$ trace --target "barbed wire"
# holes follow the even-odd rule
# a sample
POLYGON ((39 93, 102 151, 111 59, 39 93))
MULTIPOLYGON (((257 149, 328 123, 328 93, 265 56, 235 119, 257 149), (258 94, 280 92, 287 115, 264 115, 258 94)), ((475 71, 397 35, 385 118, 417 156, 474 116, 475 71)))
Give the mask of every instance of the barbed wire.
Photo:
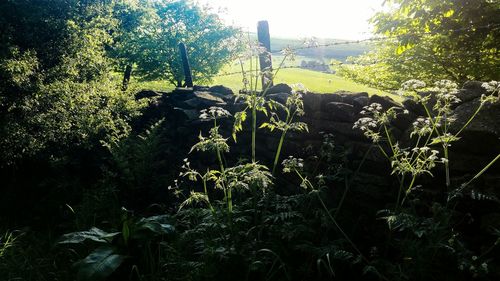
MULTIPOLYGON (((365 39, 357 40, 348 40, 337 42, 333 42, 320 44, 313 41, 309 44, 293 47, 287 47, 292 51, 296 51, 300 50, 318 48, 322 48, 341 45, 358 44, 369 42, 384 41, 406 37, 422 37, 424 36, 441 34, 444 32, 450 32, 450 33, 466 31, 474 31, 480 29, 489 29, 494 30, 500 28, 500 23, 496 24, 490 24, 482 26, 476 27, 467 27, 442 31, 435 31, 412 33, 398 35, 378 37, 374 37, 365 39)), ((280 53, 284 50, 277 50, 269 52, 272 54, 280 53)))
MULTIPOLYGON (((301 50, 318 48, 322 48, 342 45, 359 44, 368 42, 385 41, 411 36, 419 36, 421 37, 431 35, 441 34, 445 31, 440 31, 440 32, 435 31, 433 32, 429 32, 413 33, 401 35, 388 36, 380 37, 374 37, 365 39, 355 40, 348 40, 344 41, 319 44, 312 43, 312 44, 294 47, 287 47, 288 52, 293 52, 301 50)), ((484 26, 474 27, 466 27, 457 29, 447 30, 446 31, 451 33, 455 32, 470 31, 474 31, 480 29, 489 29, 494 30, 500 28, 500 23, 496 24, 489 24, 484 26)), ((321 64, 327 66, 356 65, 365 66, 374 65, 379 63, 382 61, 371 61, 373 62, 366 63, 348 62, 350 63, 339 62, 337 63, 321 64)), ((250 71, 238 71, 234 72, 224 73, 213 76, 213 78, 220 77, 229 76, 239 74, 243 74, 250 71)), ((298 66, 283 66, 279 69, 300 69, 311 70, 311 67, 296 65, 298 66)), ((278 51, 272 51, 268 54, 279 54, 283 53, 283 49, 278 51)))

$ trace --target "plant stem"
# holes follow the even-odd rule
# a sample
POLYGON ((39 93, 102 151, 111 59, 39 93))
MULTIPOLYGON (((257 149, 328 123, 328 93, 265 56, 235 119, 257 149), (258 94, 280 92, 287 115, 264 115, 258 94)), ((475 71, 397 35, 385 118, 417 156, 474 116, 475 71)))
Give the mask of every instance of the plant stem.
POLYGON ((227 194, 228 210, 230 216, 231 214, 233 209, 232 198, 232 188, 230 187, 228 188, 227 189, 227 194))
MULTIPOLYGON (((221 153, 218 146, 216 146, 216 153, 217 157, 220 167, 221 174, 222 173, 224 173, 224 165, 222 159, 221 153)), ((217 128, 217 120, 215 117, 214 122, 214 129, 217 128)))
POLYGON ((479 172, 470 180, 461 187, 462 189, 469 185, 471 183, 479 177, 491 167, 496 161, 500 159, 500 154, 499 154, 479 172))
POLYGON ((212 213, 213 214, 215 214, 215 211, 213 207, 210 202, 208 194, 207 189, 206 179, 204 178, 202 178, 203 184, 204 192, 207 197, 207 202, 212 213))
POLYGON ((450 181, 450 174, 449 161, 448 148, 448 144, 446 141, 443 145, 444 157, 446 159, 444 164, 445 164, 446 185, 447 192, 449 189, 451 184, 450 181))
MULTIPOLYGON (((226 198, 228 206, 229 219, 232 212, 232 195, 231 188, 226 188, 225 185, 225 172, 224 165, 219 147, 217 145, 216 149, 216 153, 217 157, 220 167, 221 177, 222 175, 223 179, 222 183, 224 192, 227 197, 226 198), (227 190, 227 194, 226 195, 226 190, 227 190)), ((214 122, 214 128, 218 127, 217 126, 217 120, 215 117, 214 122)))
POLYGON ((392 139, 390 135, 386 125, 384 125, 384 130, 389 143, 389 145, 393 154, 394 156, 395 154, 394 147, 392 141, 392 139))
POLYGON ((398 195, 396 203, 396 210, 400 209, 399 208, 399 203, 400 201, 403 188, 404 181, 405 177, 405 173, 404 175, 403 173, 402 178, 400 182, 400 185, 398 193, 398 195))
POLYGON ((348 182, 347 175, 344 178, 344 191, 337 207, 333 216, 335 218, 337 217, 339 213, 341 208, 342 208, 343 204, 348 192, 350 186, 348 182))
POLYGON ((290 106, 287 110, 286 108, 287 116, 285 121, 286 125, 281 135, 280 139, 276 153, 272 172, 273 176, 275 174, 275 170, 277 166, 281 152, 282 147, 286 134, 287 133, 294 118, 297 112, 297 110, 296 110, 292 112, 294 113, 290 114, 291 107, 290 106))
POLYGON ((275 171, 278 164, 279 159, 282 147, 285 137, 287 130, 285 129, 282 133, 281 137, 280 138, 277 150, 275 156, 274 162, 273 164, 272 175, 275 175, 275 171))
POLYGON ((255 163, 256 161, 256 151, 255 153, 256 147, 256 125, 257 121, 256 107, 256 97, 254 97, 252 109, 252 162, 255 163))
MULTIPOLYGON (((433 126, 433 130, 435 131, 438 136, 440 136, 442 135, 439 131, 436 123, 435 123, 434 119, 431 114, 425 103, 422 103, 423 106, 429 119, 433 126)), ((438 117, 436 118, 439 118, 439 114, 438 117)))
POLYGON ((285 61, 288 57, 288 55, 285 55, 279 65, 279 66, 272 77, 273 82, 274 80, 275 76, 276 77, 280 70, 283 66, 285 61))
POLYGON ((480 105, 474 113, 469 119, 455 135, 455 137, 459 137, 458 136, 472 121, 481 110, 483 106, 483 103, 480 104, 480 105))
POLYGON ((377 145, 384 156, 390 161, 391 161, 390 157, 389 156, 384 150, 380 144, 377 144, 377 145))
POLYGON ((415 182, 416 176, 417 175, 413 175, 412 180, 410 184, 405 193, 405 195, 402 201, 401 200, 401 205, 402 207, 404 203, 411 190, 411 189, 413 186, 415 182))

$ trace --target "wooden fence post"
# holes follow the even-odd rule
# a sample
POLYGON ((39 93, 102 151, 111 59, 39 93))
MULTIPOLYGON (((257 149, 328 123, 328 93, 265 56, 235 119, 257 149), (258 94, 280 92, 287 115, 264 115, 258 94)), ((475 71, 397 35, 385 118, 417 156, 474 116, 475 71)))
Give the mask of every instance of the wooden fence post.
POLYGON ((180 51, 182 62, 184 72, 185 80, 185 87, 193 87, 192 75, 191 70, 189 63, 186 47, 184 43, 179 43, 179 45, 178 46, 180 51))
POLYGON ((132 65, 128 64, 127 63, 125 70, 122 85, 122 91, 123 91, 127 90, 129 82, 130 82, 131 75, 132 69, 132 65))
POLYGON ((257 26, 258 34, 258 40, 261 45, 266 49, 267 53, 260 53, 259 58, 260 68, 261 72, 266 73, 262 78, 262 89, 264 90, 269 87, 273 86, 272 75, 272 64, 271 49, 271 45, 269 29, 269 25, 267 21, 259 21, 257 26))

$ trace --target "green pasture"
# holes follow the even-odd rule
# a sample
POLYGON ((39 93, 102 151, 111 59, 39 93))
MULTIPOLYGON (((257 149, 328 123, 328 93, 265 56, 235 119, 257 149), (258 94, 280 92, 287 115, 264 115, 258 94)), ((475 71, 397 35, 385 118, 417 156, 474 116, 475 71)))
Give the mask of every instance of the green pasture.
MULTIPOLYGON (((280 83, 292 84, 301 83, 310 91, 320 93, 331 93, 339 91, 364 92, 368 92, 369 94, 390 95, 390 94, 377 89, 372 88, 350 81, 336 75, 303 69, 297 69, 282 69, 280 71, 275 79, 275 84, 280 83)), ((238 90, 242 88, 242 74, 234 74, 232 75, 222 76, 214 78, 211 84, 216 85, 224 85, 234 90, 238 90)))
MULTIPOLYGON (((340 91, 357 92, 366 92, 370 95, 376 94, 390 96, 396 100, 400 101, 400 97, 396 95, 389 93, 354 82, 334 74, 315 71, 297 68, 281 68, 277 74, 274 81, 275 84, 282 83, 291 84, 302 83, 309 91, 319 93, 332 93, 340 91)), ((233 74, 236 72, 241 72, 241 65, 237 60, 223 68, 219 75, 215 77, 209 82, 199 82, 209 86, 216 85, 223 85, 237 91, 243 89, 243 75, 240 73, 233 74)), ((142 82, 132 80, 130 84, 141 89, 148 89, 160 91, 168 91, 174 88, 170 83, 161 80, 142 82)), ((296 56, 294 60, 287 59, 283 63, 283 56, 273 56, 273 65, 276 69, 281 64, 285 67, 294 67, 299 66, 302 60, 314 60, 314 58, 301 56, 296 56)), ((254 61, 250 62, 246 61, 242 67, 248 72, 257 67, 258 62, 254 61)))

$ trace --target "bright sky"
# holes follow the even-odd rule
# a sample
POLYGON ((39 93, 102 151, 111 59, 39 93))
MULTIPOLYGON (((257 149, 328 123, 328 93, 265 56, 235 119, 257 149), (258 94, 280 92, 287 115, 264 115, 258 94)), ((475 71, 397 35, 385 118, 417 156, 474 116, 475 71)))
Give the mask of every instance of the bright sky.
POLYGON ((382 10, 382 0, 197 0, 202 4, 208 4, 216 11, 220 8, 226 8, 225 12, 220 13, 221 17, 229 23, 242 27, 251 32, 256 32, 256 25, 259 20, 268 20, 270 27, 271 36, 293 38, 315 37, 356 40, 371 37, 370 26, 367 21, 377 11, 382 10))

